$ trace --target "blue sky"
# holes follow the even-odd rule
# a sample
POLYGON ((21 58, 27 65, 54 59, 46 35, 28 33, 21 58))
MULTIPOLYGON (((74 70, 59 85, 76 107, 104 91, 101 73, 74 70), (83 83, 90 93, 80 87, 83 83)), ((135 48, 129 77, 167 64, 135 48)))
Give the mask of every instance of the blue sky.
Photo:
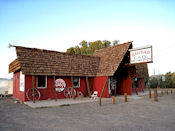
POLYGON ((145 45, 153 45, 154 64, 149 64, 150 74, 153 74, 153 69, 157 70, 157 72, 164 73, 175 70, 174 68, 175 64, 172 59, 173 50, 175 46, 174 33, 175 35, 175 1, 161 0, 119 0, 24 0, 0 0, 0 59, 3 60, 0 70, 0 77, 10 77, 8 74, 8 65, 12 60, 16 58, 15 54, 15 50, 11 48, 7 48, 9 43, 17 45, 62 51, 66 51, 66 49, 77 44, 83 40, 91 41, 108 39, 108 40, 112 41, 116 39, 121 42, 134 41, 134 46, 137 47, 145 45))

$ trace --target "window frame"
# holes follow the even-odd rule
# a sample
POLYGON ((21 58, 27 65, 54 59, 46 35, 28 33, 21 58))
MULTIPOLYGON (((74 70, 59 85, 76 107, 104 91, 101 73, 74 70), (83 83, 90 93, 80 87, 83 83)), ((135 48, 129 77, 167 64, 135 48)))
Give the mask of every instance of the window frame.
POLYGON ((73 88, 80 88, 80 79, 81 81, 80 77, 76 76, 74 77, 73 78, 73 88), (74 78, 77 77, 78 79, 78 86, 74 86, 74 78))
POLYGON ((37 85, 36 85, 38 89, 46 89, 47 87, 47 76, 43 75, 38 75, 37 78, 37 85), (39 87, 38 84, 38 76, 45 76, 45 87, 39 87))

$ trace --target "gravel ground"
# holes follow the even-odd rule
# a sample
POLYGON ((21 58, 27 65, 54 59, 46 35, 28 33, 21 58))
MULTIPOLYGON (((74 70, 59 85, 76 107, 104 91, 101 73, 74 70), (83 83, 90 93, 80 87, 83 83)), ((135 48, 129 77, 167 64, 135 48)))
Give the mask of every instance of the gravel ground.
POLYGON ((43 108, 35 109, 29 107, 21 103, 14 103, 15 100, 12 98, 4 98, 0 100, 0 131, 19 131, 24 130, 31 131, 40 130, 44 131, 46 130, 53 131, 57 130, 58 131, 175 131, 175 94, 171 95, 165 95, 159 98, 159 102, 154 102, 152 97, 150 100, 147 96, 142 96, 142 99, 129 99, 127 103, 124 103, 124 99, 120 97, 116 97, 116 104, 112 105, 110 100, 106 101, 102 100, 102 107, 98 106, 98 102, 79 104, 67 106, 47 108, 43 108))

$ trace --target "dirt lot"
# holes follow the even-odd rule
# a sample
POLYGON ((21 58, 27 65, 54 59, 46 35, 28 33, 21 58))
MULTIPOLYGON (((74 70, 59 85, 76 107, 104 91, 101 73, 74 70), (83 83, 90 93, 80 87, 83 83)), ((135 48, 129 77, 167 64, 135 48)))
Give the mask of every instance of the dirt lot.
POLYGON ((96 102, 66 106, 59 107, 45 108, 33 109, 23 104, 18 103, 14 103, 14 99, 10 98, 0 100, 0 131, 9 130, 15 131, 26 130, 30 131, 41 130, 46 130, 53 131, 51 130, 68 131, 175 131, 175 94, 173 95, 164 95, 163 97, 159 97, 159 102, 155 102, 147 97, 143 97, 143 99, 136 100, 130 98, 128 103, 124 103, 123 100, 116 96, 116 104, 112 105, 110 101, 102 101, 102 107, 98 107, 98 102, 96 102))

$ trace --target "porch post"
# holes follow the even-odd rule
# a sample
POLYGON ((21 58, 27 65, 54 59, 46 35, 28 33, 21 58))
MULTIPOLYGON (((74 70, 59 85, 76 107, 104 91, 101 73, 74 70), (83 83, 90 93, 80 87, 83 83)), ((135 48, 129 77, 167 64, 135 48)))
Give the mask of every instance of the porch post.
POLYGON ((86 82, 88 93, 89 98, 91 98, 91 95, 90 90, 88 77, 86 77, 86 82))
POLYGON ((75 98, 74 94, 73 81, 73 76, 71 76, 72 88, 72 94, 74 100, 75 98))
POLYGON ((32 93, 33 99, 33 103, 35 103, 35 94, 34 90, 35 86, 35 77, 36 76, 32 75, 32 93))
POLYGON ((56 88, 55 85, 55 75, 53 76, 54 82, 54 86, 53 87, 54 89, 55 101, 57 101, 57 94, 55 88, 56 88))

